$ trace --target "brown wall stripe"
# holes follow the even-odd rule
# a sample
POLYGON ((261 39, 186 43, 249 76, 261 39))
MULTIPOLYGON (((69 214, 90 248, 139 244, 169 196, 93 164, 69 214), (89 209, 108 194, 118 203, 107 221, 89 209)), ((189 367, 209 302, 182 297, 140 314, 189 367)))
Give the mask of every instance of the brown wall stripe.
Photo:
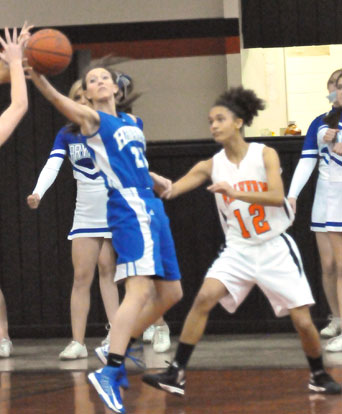
POLYGON ((240 40, 238 36, 231 36, 233 37, 206 38, 174 39, 116 42, 91 43, 74 45, 74 50, 80 50, 85 49, 90 50, 93 58, 97 58, 108 54, 112 54, 120 56, 126 56, 138 59, 168 58, 177 57, 206 56, 236 53, 240 53, 240 40))

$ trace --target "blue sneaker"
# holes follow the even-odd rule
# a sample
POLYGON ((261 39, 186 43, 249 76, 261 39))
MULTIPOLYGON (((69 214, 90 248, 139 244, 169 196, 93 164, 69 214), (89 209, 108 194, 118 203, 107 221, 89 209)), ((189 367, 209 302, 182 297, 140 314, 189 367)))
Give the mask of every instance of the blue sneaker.
MULTIPOLYGON (((128 349, 125 356, 133 361, 139 368, 144 369, 146 368, 144 361, 132 355, 132 353, 141 351, 143 348, 142 344, 141 346, 137 347, 132 347, 128 349)), ((104 365, 106 365, 109 351, 109 345, 105 345, 105 346, 98 347, 94 350, 97 356, 104 365)))
POLYGON ((120 387, 120 375, 121 377, 120 368, 122 367, 115 367, 107 366, 100 370, 96 371, 88 375, 89 380, 95 388, 101 398, 107 406, 109 408, 117 413, 121 414, 125 413, 125 409, 123 405, 119 387, 120 387))

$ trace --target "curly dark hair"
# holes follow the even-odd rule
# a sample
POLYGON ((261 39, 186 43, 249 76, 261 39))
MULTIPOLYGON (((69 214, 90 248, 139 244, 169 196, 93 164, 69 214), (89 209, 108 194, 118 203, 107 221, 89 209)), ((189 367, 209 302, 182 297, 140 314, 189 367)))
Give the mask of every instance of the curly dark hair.
POLYGON ((96 59, 92 60, 82 71, 81 80, 82 78, 82 86, 83 90, 86 90, 86 77, 89 72, 93 69, 98 68, 103 68, 107 70, 111 75, 113 80, 119 87, 118 99, 116 99, 116 105, 118 110, 122 112, 131 112, 133 102, 137 100, 142 94, 138 92, 133 92, 134 88, 134 82, 132 78, 128 75, 117 69, 116 66, 119 64, 130 60, 130 58, 124 57, 119 57, 111 55, 109 55, 96 59))
POLYGON ((254 91, 249 89, 245 89, 241 86, 237 87, 233 87, 228 90, 221 95, 215 102, 214 106, 223 106, 225 107, 235 114, 235 116, 242 119, 245 125, 250 126, 254 117, 256 116, 259 110, 265 109, 265 103, 262 99, 258 98, 254 91))

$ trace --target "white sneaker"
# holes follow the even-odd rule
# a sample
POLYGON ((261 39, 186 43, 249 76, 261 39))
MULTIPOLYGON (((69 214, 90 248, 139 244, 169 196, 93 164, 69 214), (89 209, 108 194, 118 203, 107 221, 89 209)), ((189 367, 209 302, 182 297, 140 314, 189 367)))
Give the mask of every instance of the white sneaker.
POLYGON ((326 351, 329 352, 342 352, 342 335, 340 335, 336 337, 329 340, 325 348, 326 351))
POLYGON ((143 342, 146 343, 150 343, 152 342, 155 330, 155 325, 151 325, 144 331, 143 336, 143 342))
POLYGON ((155 326, 155 330, 152 342, 153 344, 153 350, 157 353, 162 353, 167 351, 171 348, 170 333, 169 328, 167 324, 159 326, 155 326))
POLYGON ((108 333, 105 339, 102 340, 101 344, 102 348, 103 346, 107 346, 108 345, 109 347, 110 341, 110 330, 111 326, 109 322, 105 327, 108 332, 108 333))
POLYGON ((72 360, 84 358, 87 358, 88 356, 86 345, 83 345, 76 341, 71 341, 66 347, 59 355, 59 359, 62 360, 72 360))
POLYGON ((8 339, 7 338, 3 338, 0 342, 0 357, 5 358, 9 357, 13 349, 13 347, 12 342, 8 339))
POLYGON ((341 323, 340 318, 330 316, 329 319, 331 320, 330 322, 325 328, 320 331, 321 336, 325 338, 330 338, 338 336, 340 333, 341 335, 341 323))

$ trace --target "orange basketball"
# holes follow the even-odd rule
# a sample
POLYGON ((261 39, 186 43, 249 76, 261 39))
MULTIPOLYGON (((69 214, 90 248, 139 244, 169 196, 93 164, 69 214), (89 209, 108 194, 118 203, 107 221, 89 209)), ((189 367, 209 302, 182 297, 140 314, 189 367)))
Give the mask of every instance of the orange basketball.
POLYGON ((25 56, 27 57, 29 66, 33 67, 38 72, 42 74, 51 76, 59 74, 66 69, 70 62, 72 57, 72 47, 68 38, 60 31, 53 29, 42 29, 33 34, 28 41, 25 50, 25 56))

